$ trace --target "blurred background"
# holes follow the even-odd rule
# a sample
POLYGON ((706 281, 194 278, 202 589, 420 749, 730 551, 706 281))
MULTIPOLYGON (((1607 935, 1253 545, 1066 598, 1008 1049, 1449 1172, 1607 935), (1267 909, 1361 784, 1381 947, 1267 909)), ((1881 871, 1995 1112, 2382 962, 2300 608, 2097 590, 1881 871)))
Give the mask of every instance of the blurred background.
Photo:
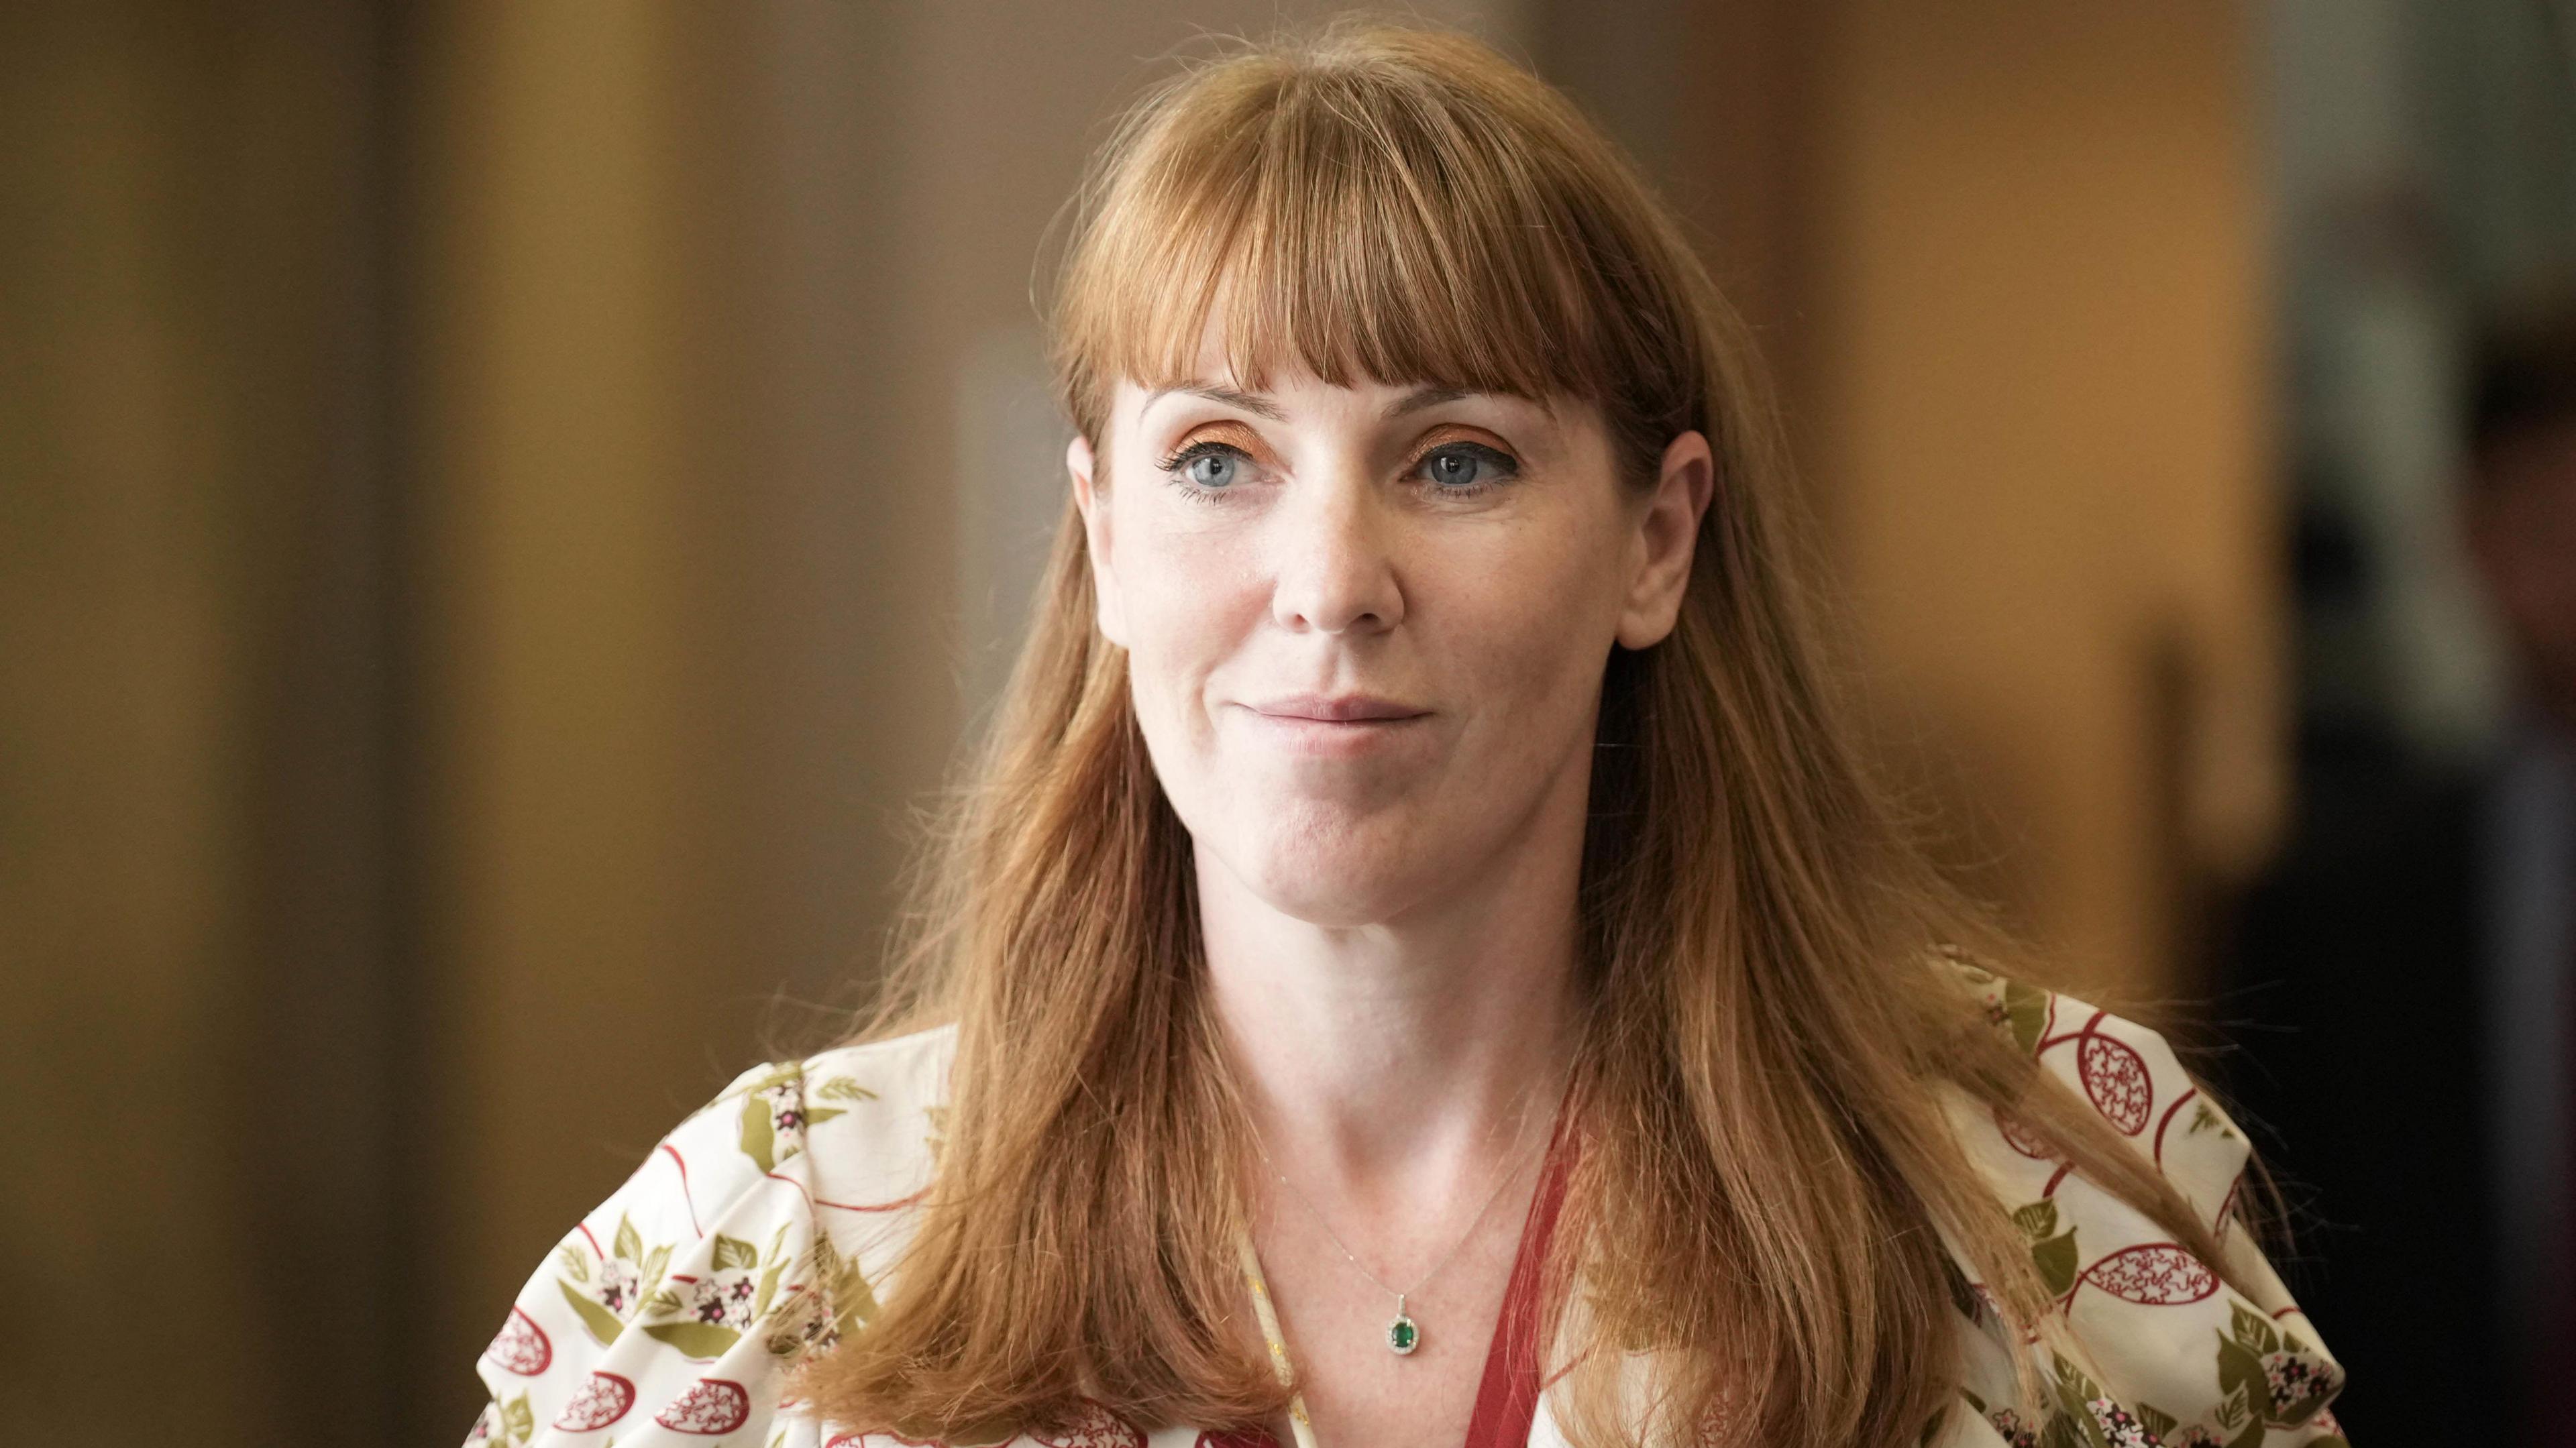
MULTIPOLYGON (((45 1436, 230 1445, 453 1444, 482 1403, 473 1359, 558 1235, 728 1076, 776 1047, 784 1001, 849 1003, 869 978, 911 825, 998 685, 1063 484, 1030 292, 1048 228, 1114 108, 1204 38, 1328 14, 1303 0, 39 3, 0 7, 0 1281, 0 1382, 45 1436)), ((1642 160, 1766 340, 1865 648, 1852 663, 1953 867, 2052 946, 2068 984, 2151 1014, 2274 1127, 2302 1232, 2285 1270, 2358 1379, 2344 1416, 2361 1443, 2481 1441, 2539 1352, 2563 1227, 2564 1035, 2526 1034, 2498 1096, 2476 939, 2379 925, 2370 908, 2480 888, 2419 807, 2479 788, 2526 735, 2528 689, 2459 526, 2490 319, 2534 316, 2576 261, 2576 45, 2564 0, 1451 0, 1414 13, 1477 30, 1572 91, 1642 160), (2414 841, 2429 862, 2359 886, 2338 861, 2374 839, 2414 841)), ((2561 812, 2559 911, 2513 938, 2576 961, 2576 829, 2561 812)), ((2503 1017, 2564 1016, 2563 967, 2503 1017)))

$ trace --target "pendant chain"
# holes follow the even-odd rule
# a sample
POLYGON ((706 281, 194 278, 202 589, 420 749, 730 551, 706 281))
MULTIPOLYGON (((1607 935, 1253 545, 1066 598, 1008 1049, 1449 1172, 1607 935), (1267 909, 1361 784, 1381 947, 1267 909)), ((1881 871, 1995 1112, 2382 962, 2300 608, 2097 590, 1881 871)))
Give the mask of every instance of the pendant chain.
MULTIPOLYGON (((1405 1308, 1406 1300, 1430 1281, 1458 1255, 1502 1195, 1503 1189, 1517 1176, 1519 1145, 1527 1133, 1529 1118, 1525 1109, 1514 1136, 1514 1160, 1498 1174, 1495 1184, 1457 1241, 1409 1287, 1398 1289, 1374 1274, 1344 1243, 1315 1204, 1272 1161, 1256 1127, 1253 1133, 1255 1147, 1265 1166, 1305 1210, 1356 1271, 1397 1300, 1397 1322, 1411 1332, 1411 1319, 1405 1308)), ((1400 1354, 1410 1354, 1412 1338, 1408 1335, 1404 1344, 1394 1349, 1400 1354)))

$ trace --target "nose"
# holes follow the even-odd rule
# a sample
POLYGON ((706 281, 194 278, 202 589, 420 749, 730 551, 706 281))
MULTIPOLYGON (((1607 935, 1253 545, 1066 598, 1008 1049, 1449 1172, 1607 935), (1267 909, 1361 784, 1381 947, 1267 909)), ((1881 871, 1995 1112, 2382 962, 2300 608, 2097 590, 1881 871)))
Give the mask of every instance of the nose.
POLYGON ((1288 631, 1333 634, 1382 632, 1398 624, 1405 608, 1392 546, 1396 525, 1363 483, 1347 478, 1314 481, 1276 520, 1278 557, 1273 596, 1273 619, 1288 631))

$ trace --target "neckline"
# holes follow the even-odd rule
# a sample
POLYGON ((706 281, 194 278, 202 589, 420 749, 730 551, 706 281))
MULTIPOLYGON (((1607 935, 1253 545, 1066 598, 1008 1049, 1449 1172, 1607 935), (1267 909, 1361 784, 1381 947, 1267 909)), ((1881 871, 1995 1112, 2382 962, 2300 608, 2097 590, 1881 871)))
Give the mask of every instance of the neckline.
MULTIPOLYGON (((1492 1339, 1489 1344, 1463 1448, 1526 1448, 1543 1386, 1540 1375, 1539 1351, 1544 1267, 1560 1212, 1575 1148, 1568 1124, 1571 1113, 1561 1108, 1542 1159, 1540 1178, 1527 1212, 1492 1339)), ((1238 1243, 1246 1277, 1274 1366, 1284 1382, 1292 1376, 1291 1360, 1248 1231, 1238 1243)), ((1208 1435, 1201 1440, 1238 1448, 1280 1448, 1274 1435, 1265 1431, 1239 1435, 1208 1435)), ((1290 1401, 1291 1426, 1299 1448, 1317 1448, 1301 1395, 1290 1401)))

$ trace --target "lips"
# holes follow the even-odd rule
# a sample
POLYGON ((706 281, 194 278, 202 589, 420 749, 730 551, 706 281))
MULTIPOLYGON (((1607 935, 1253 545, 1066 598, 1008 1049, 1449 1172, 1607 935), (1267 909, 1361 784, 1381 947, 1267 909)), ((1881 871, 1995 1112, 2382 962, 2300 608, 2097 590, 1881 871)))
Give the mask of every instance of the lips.
POLYGON ((1279 697, 1250 705, 1256 712, 1273 719, 1341 723, 1385 722, 1420 717, 1428 711, 1399 701, 1365 694, 1323 695, 1306 694, 1279 697))

